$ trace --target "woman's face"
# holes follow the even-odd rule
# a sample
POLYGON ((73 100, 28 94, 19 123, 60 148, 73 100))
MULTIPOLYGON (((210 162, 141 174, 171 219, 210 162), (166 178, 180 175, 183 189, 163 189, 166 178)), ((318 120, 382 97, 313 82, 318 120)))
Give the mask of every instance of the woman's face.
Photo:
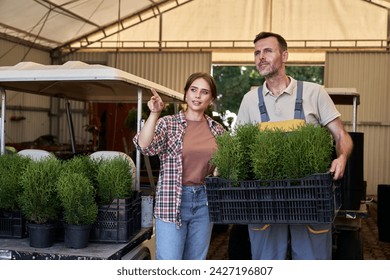
POLYGON ((186 100, 185 100, 188 106, 188 110, 196 111, 200 112, 204 112, 211 103, 213 99, 209 84, 206 80, 202 78, 198 78, 193 82, 189 88, 186 93, 186 100))

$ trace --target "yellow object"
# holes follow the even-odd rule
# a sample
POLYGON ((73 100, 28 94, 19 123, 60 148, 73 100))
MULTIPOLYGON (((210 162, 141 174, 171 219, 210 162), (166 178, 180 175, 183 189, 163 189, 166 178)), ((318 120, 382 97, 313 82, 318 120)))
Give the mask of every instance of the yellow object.
POLYGON ((305 125, 305 121, 301 119, 294 119, 292 120, 281 121, 271 122, 262 122, 258 124, 258 126, 261 131, 266 130, 281 130, 287 132, 294 130, 301 126, 305 125))

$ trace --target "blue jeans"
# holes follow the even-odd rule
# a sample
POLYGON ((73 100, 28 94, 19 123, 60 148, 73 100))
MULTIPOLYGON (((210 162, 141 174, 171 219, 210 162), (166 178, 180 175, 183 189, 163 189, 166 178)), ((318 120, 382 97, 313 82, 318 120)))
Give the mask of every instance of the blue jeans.
POLYGON ((181 211, 182 219, 182 226, 178 228, 175 223, 165 222, 160 219, 156 218, 156 258, 159 260, 205 260, 207 255, 210 242, 213 224, 209 220, 209 216, 206 190, 204 186, 182 186, 182 193, 181 211))

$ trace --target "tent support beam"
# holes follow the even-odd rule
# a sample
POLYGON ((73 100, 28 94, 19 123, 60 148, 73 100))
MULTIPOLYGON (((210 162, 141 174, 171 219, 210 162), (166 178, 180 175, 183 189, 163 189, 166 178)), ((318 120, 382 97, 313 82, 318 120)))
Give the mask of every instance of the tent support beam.
POLYGON ((0 155, 1 155, 5 154, 5 128, 5 110, 6 106, 5 102, 6 98, 5 91, 2 87, 0 87, 1 99, 1 108, 0 127, 0 155))

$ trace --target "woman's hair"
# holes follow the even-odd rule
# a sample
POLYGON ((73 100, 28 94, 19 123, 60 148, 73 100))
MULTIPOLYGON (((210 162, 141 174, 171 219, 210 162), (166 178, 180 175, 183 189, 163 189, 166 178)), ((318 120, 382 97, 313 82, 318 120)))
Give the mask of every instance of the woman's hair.
POLYGON ((210 74, 203 72, 197 72, 190 75, 187 80, 184 89, 184 101, 186 97, 186 94, 192 83, 196 80, 200 78, 202 78, 209 84, 212 96, 214 100, 217 99, 217 94, 218 96, 216 83, 214 79, 210 74))

